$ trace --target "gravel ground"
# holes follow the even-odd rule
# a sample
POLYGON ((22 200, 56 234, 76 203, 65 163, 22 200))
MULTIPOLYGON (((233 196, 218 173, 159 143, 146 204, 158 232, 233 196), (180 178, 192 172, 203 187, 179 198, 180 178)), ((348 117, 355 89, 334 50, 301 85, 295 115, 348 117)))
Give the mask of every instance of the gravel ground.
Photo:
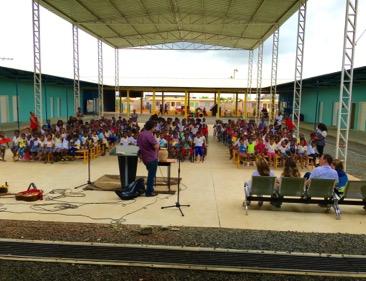
MULTIPOLYGON (((141 230, 147 228, 136 225, 123 225, 113 226, 106 224, 91 224, 0 220, 0 238, 6 238, 95 242, 183 246, 206 247, 214 247, 240 249, 310 252, 337 253, 366 255, 366 235, 329 234, 265 231, 213 228, 173 227, 151 227, 151 234, 141 235, 141 230)), ((39 281, 60 280, 86 280, 90 281, 97 280, 135 280, 139 281, 152 280, 160 281, 171 280, 250 280, 277 281, 297 280, 301 281, 316 280, 332 281, 339 280, 363 280, 355 278, 279 275, 244 273, 212 272, 187 270, 157 269, 134 267, 47 263, 38 262, 0 261, 0 281, 17 280, 35 280, 39 281)))
POLYGON ((12 280, 23 281, 21 280, 30 281, 35 280, 40 281, 44 280, 46 281, 71 280, 75 281, 84 280, 93 281, 102 280, 111 281, 115 280, 158 281, 191 280, 203 281, 210 280, 214 281, 233 280, 250 281, 248 280, 275 281, 308 281, 312 280, 327 281, 333 281, 337 280, 348 281, 362 280, 363 279, 350 278, 322 277, 279 275, 244 273, 208 272, 200 271, 174 270, 127 267, 87 265, 44 263, 2 261, 0 263, 0 281, 7 281, 12 280))
POLYGON ((259 250, 272 250, 288 252, 302 252, 325 253, 366 255, 366 235, 309 233, 291 232, 265 231, 234 229, 212 228, 180 227, 151 227, 151 234, 143 235, 140 233, 141 227, 137 225, 121 225, 112 227, 110 224, 87 224, 73 223, 43 222, 0 220, 0 238, 6 238, 48 240, 73 241, 139 244, 147 244, 179 246, 205 247, 259 250))

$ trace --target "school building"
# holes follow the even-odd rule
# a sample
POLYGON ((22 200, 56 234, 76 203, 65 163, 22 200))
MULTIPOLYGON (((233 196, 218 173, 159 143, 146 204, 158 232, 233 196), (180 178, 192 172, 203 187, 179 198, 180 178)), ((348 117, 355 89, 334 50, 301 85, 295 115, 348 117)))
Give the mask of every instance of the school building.
MULTIPOLYGON (((339 100, 341 76, 341 72, 336 72, 315 77, 308 78, 303 80, 303 90, 301 100, 301 113, 304 121, 310 123, 317 123, 321 122, 329 126, 337 126, 339 100)), ((366 131, 366 67, 354 68, 352 100, 352 107, 350 123, 350 129, 354 129, 362 131, 366 131)), ((279 95, 279 101, 281 109, 286 113, 292 114, 293 100, 294 82, 283 84, 277 86, 277 91, 279 95)))
MULTIPOLYGON (((21 123, 28 122, 29 118, 29 112, 34 110, 33 72, 26 71, 4 67, 0 67, 0 125, 19 122, 21 123)), ((45 74, 42 77, 42 100, 43 116, 45 116, 45 120, 49 119, 51 120, 66 119, 70 116, 75 116, 74 101, 73 79, 64 78, 45 74)), ((81 108, 83 112, 97 112, 98 85, 90 82, 80 81, 81 108)), ((109 92, 114 89, 106 86, 105 93, 109 92)), ((114 99, 114 91, 112 94, 114 99)))
MULTIPOLYGON (((301 113, 304 121, 310 123, 322 122, 329 126, 336 126, 337 122, 341 72, 336 72, 315 77, 308 78, 303 80, 303 90, 301 108, 301 113)), ((19 122, 26 123, 29 119, 29 112, 34 110, 33 77, 33 72, 14 69, 4 67, 0 67, 0 125, 19 122)), ((47 119, 53 120, 64 119, 75 115, 74 102, 73 79, 66 78, 49 75, 42 75, 43 107, 43 116, 47 119)), ((351 129, 366 131, 366 67, 354 68, 354 78, 352 100, 351 129)), ((98 84, 80 80, 81 109, 84 114, 98 113, 98 84)), ((279 95, 279 105, 284 113, 292 114, 293 96, 293 82, 277 85, 277 91, 279 95)), ((109 112, 117 111, 114 87, 104 85, 104 111, 109 112)), ((143 91, 132 91, 129 96, 141 100, 143 91)), ((126 90, 122 90, 120 95, 126 97, 126 90)), ((238 108, 242 107, 239 102, 238 108)))

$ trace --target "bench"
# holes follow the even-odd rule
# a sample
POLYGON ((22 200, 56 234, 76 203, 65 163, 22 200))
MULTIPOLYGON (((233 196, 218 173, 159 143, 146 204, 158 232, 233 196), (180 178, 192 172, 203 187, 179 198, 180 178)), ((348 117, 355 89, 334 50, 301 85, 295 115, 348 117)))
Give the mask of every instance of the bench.
POLYGON ((276 178, 274 177, 252 176, 252 188, 249 196, 243 195, 245 196, 243 204, 246 214, 248 214, 248 207, 251 201, 258 201, 258 205, 261 206, 265 202, 269 202, 276 207, 280 207, 284 203, 313 204, 317 204, 326 207, 328 212, 332 206, 335 211, 336 219, 341 219, 341 211, 338 205, 362 205, 366 211, 366 181, 349 181, 345 190, 343 197, 335 196, 333 191, 335 182, 334 180, 324 179, 312 179, 308 188, 305 188, 305 178, 290 178, 282 177, 281 182, 277 188, 276 185, 276 178))

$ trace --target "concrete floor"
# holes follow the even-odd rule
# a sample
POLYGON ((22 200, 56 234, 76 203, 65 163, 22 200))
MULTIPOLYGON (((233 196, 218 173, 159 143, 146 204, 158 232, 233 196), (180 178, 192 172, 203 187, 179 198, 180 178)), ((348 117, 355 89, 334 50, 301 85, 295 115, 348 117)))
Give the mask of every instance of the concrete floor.
MULTIPOLYGON (((260 208, 254 204, 250 208, 248 217, 242 208, 243 194, 243 182, 249 179, 254 167, 237 168, 228 157, 228 151, 223 145, 211 139, 209 144, 208 157, 204 163, 194 163, 184 162, 181 166, 182 187, 181 198, 181 204, 191 204, 190 208, 183 208, 184 218, 176 208, 162 210, 160 207, 176 203, 176 195, 160 195, 152 198, 140 197, 133 201, 121 201, 113 192, 101 191, 84 191, 85 197, 68 197, 60 200, 67 202, 91 203, 95 204, 82 205, 78 208, 54 212, 40 210, 38 204, 54 204, 59 202, 45 200, 32 203, 25 203, 17 201, 12 198, 0 198, 0 210, 6 210, 0 213, 0 219, 32 220, 101 223, 108 223, 113 222, 131 224, 214 227, 269 230, 311 232, 347 233, 364 234, 366 230, 366 212, 359 206, 341 206, 343 212, 341 220, 336 220, 333 211, 325 213, 323 209, 315 205, 284 204, 281 209, 277 209, 266 203, 260 208)), ((47 193, 54 189, 70 189, 85 182, 87 178, 87 166, 80 161, 46 164, 38 162, 13 162, 8 151, 7 156, 7 162, 0 162, 0 183, 7 181, 10 186, 9 192, 18 192, 26 189, 29 183, 33 182, 47 193)), ((92 161, 92 181, 106 174, 118 174, 117 158, 113 156, 104 156, 92 161)), ((146 168, 139 162, 137 175, 146 175, 146 168)), ((158 172, 157 176, 166 176, 166 170, 163 166, 158 172)), ((177 164, 173 164, 172 171, 172 176, 177 176, 177 164)), ((275 174, 280 176, 281 170, 276 170, 275 174)), ((51 208, 55 206, 50 205, 41 207, 51 208)))

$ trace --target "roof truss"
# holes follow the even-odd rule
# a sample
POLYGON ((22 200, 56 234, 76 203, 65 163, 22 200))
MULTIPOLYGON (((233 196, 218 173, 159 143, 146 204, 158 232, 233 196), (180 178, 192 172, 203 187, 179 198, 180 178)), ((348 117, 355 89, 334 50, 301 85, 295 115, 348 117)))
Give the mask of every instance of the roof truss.
POLYGON ((80 28, 116 48, 125 48, 169 44, 177 42, 188 42, 206 45, 216 45, 229 48, 253 49, 262 41, 269 37, 275 29, 297 11, 300 0, 39 0, 40 4, 44 7, 76 25, 80 28))

